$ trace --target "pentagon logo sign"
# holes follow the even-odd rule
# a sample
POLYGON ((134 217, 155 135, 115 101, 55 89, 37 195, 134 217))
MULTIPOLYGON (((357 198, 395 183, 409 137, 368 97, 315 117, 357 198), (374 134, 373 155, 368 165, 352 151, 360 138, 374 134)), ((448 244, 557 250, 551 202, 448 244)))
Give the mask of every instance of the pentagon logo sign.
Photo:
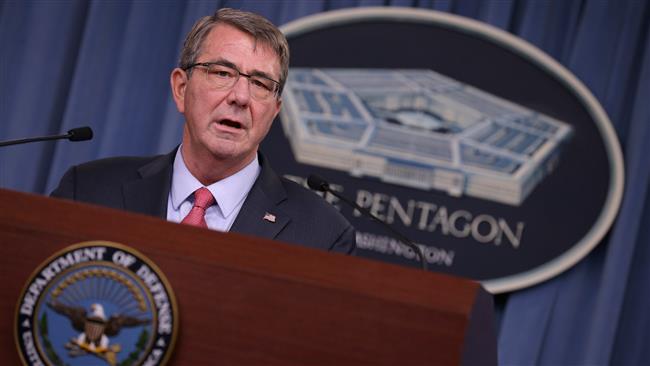
POLYGON ((346 171, 354 176, 373 176, 383 181, 414 188, 442 190, 453 196, 469 195, 512 205, 519 206, 542 178, 551 172, 557 163, 561 146, 570 137, 572 128, 567 124, 458 82, 429 70, 307 69, 293 68, 284 94, 285 106, 282 111, 282 121, 292 146, 294 155, 299 162, 346 171))
POLYGON ((28 281, 17 305, 15 335, 20 356, 25 365, 162 365, 169 359, 176 339, 178 324, 178 313, 174 295, 165 277, 154 264, 137 251, 120 244, 98 241, 93 241, 70 246, 57 253, 44 262, 33 274, 28 281))
MULTIPOLYGON (((399 231, 421 248, 430 270, 478 280, 492 293, 511 291, 536 284, 565 271, 587 255, 607 233, 618 212, 623 191, 624 176, 622 155, 615 131, 604 110, 589 90, 566 68, 534 46, 505 31, 471 19, 431 10, 393 7, 362 7, 321 13, 298 19, 281 27, 291 46, 291 63, 278 122, 274 123, 260 149, 273 152, 275 171, 303 185, 310 174, 322 176, 337 190, 399 231)), ((369 220, 326 193, 323 197, 339 209, 357 229, 358 256, 414 267, 419 266, 415 253, 369 220)))

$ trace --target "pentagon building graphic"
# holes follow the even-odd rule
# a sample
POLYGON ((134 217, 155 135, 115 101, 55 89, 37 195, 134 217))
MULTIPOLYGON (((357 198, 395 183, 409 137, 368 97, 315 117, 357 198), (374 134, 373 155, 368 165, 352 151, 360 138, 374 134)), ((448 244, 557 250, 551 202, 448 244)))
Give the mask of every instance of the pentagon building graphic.
POLYGON ((567 124, 429 70, 367 69, 328 69, 292 68, 283 96, 284 104, 281 116, 284 131, 289 140, 295 157, 301 163, 345 171, 355 177, 370 176, 391 183, 426 190, 442 190, 453 196, 464 195, 519 206, 545 176, 551 173, 558 161, 562 145, 569 141, 573 129, 567 124))

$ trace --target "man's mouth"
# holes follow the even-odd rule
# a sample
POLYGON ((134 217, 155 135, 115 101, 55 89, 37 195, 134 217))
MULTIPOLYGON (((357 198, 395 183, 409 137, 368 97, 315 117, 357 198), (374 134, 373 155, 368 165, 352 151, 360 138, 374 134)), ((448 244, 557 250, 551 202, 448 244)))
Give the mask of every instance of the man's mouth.
POLYGON ((218 121, 218 124, 221 125, 233 128, 240 129, 242 128, 242 124, 236 121, 226 119, 218 121))

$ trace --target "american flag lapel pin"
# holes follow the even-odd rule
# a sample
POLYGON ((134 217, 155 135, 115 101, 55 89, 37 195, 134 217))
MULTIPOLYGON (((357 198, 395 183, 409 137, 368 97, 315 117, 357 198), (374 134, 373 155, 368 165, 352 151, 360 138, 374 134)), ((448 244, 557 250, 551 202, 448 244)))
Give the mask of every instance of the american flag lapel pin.
POLYGON ((266 212, 263 218, 265 220, 269 222, 274 223, 276 222, 276 216, 270 213, 266 212))

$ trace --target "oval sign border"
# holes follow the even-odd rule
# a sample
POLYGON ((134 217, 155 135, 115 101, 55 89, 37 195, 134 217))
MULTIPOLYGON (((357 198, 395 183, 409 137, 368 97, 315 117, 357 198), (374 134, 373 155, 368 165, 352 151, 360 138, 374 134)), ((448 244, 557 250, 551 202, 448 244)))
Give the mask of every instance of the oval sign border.
POLYGON ((518 37, 493 26, 472 19, 433 10, 398 7, 364 7, 330 11, 300 18, 279 27, 288 39, 317 29, 356 22, 360 20, 382 21, 383 20, 433 24, 477 37, 509 50, 540 67, 562 84, 575 95, 590 115, 603 139, 608 158, 610 170, 609 188, 604 206, 592 227, 581 239, 563 254, 540 266, 514 275, 483 281, 482 285, 492 293, 501 293, 517 290, 534 285, 549 279, 568 269, 585 257, 602 239, 610 228, 618 212, 622 201, 624 182, 624 164, 618 139, 610 120, 603 108, 594 96, 582 82, 567 69, 537 47, 518 37))

